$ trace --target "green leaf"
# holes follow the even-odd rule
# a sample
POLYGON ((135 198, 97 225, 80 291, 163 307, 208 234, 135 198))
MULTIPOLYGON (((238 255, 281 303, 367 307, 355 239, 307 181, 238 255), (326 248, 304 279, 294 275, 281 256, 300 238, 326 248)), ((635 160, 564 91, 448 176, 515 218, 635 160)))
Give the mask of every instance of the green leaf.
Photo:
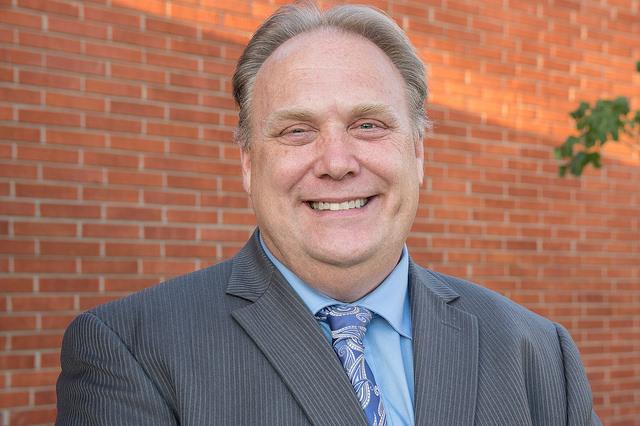
POLYGON ((640 62, 639 60, 636 64, 636 71, 639 72, 640 72, 640 62))
POLYGON ((564 177, 566 175, 567 169, 567 165, 561 165, 559 168, 558 172, 560 177, 564 177))

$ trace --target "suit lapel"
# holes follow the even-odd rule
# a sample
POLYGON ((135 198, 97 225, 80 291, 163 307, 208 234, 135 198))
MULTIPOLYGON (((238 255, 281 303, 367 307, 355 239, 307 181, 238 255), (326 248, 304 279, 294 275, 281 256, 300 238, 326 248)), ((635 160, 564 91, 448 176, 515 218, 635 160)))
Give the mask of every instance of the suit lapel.
POLYGON ((478 349, 479 343, 477 318, 450 305, 459 296, 434 274, 411 263, 409 277, 412 311, 414 367, 414 401, 415 423, 419 425, 472 425, 474 421, 477 386, 478 364, 478 349))
POLYGON ((281 377, 311 422, 316 425, 335 424, 364 425, 366 421, 363 412, 339 361, 314 318, 282 276, 266 257, 259 246, 257 232, 234 260, 233 271, 226 292, 255 302, 232 312, 232 316, 256 344, 281 377))

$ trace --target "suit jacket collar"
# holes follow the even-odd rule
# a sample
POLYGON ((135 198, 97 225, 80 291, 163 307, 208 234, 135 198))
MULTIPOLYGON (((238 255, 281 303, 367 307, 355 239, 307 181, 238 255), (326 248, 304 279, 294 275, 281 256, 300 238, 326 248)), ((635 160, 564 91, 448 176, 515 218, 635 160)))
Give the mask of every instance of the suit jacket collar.
POLYGON ((477 385, 479 339, 477 317, 452 306, 460 296, 437 275, 411 262, 409 274, 412 311, 414 370, 414 403, 415 425, 474 425, 477 385))
POLYGON ((233 269, 226 293, 255 302, 232 312, 232 316, 253 340, 278 373, 313 425, 335 424, 366 425, 367 421, 342 366, 327 341, 315 319, 281 274, 266 257, 259 245, 258 236, 257 232, 233 260, 233 269))
MULTIPOLYGON (((314 318, 301 300, 261 250, 257 232, 233 260, 233 268, 226 293, 254 302, 236 310, 231 314, 271 363, 300 405, 312 424, 335 424, 366 425, 366 420, 339 361, 314 318)), ((409 284, 412 312, 414 368, 414 401, 415 423, 421 425, 473 425, 475 412, 478 360, 478 326, 476 317, 451 305, 460 296, 434 273, 418 266, 411 261, 409 269, 409 284)))

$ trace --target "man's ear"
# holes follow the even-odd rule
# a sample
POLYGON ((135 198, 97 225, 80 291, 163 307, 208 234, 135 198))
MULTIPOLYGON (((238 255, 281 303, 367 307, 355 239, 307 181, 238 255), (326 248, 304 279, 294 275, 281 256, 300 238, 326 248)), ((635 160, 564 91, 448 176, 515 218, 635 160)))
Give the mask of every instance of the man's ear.
POLYGON ((415 145, 416 164, 417 170, 417 174, 419 181, 420 186, 422 186, 424 178, 424 142, 422 138, 416 138, 415 145))
POLYGON ((243 186, 246 192, 250 195, 251 193, 251 155, 250 150, 241 148, 240 154, 242 171, 243 181, 243 186))

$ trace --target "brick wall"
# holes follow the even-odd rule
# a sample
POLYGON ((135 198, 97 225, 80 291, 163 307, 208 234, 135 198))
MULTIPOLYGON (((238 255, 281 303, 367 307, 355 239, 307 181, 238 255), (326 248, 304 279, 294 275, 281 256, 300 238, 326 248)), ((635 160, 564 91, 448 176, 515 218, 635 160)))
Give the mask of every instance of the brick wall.
MULTIPOLYGON (((235 253, 250 233, 254 220, 239 178, 238 152, 231 142, 236 115, 230 92, 230 74, 248 36, 279 1, 145 0, 64 1, 60 0, 0 0, 0 425, 51 423, 55 415, 54 385, 59 369, 59 346, 64 327, 80 311, 179 274, 212 264, 235 253)), ((427 267, 476 280, 569 327, 581 350, 594 390, 596 408, 607 425, 640 425, 640 160, 622 147, 605 152, 605 168, 579 179, 558 179, 551 151, 572 129, 567 113, 581 100, 625 94, 640 108, 640 74, 634 75, 634 62, 640 58, 640 4, 639 0, 441 1, 381 0, 371 2, 391 14, 408 32, 428 66, 431 85, 430 114, 437 125, 426 141, 426 176, 419 213, 409 243, 412 256, 427 267)))

